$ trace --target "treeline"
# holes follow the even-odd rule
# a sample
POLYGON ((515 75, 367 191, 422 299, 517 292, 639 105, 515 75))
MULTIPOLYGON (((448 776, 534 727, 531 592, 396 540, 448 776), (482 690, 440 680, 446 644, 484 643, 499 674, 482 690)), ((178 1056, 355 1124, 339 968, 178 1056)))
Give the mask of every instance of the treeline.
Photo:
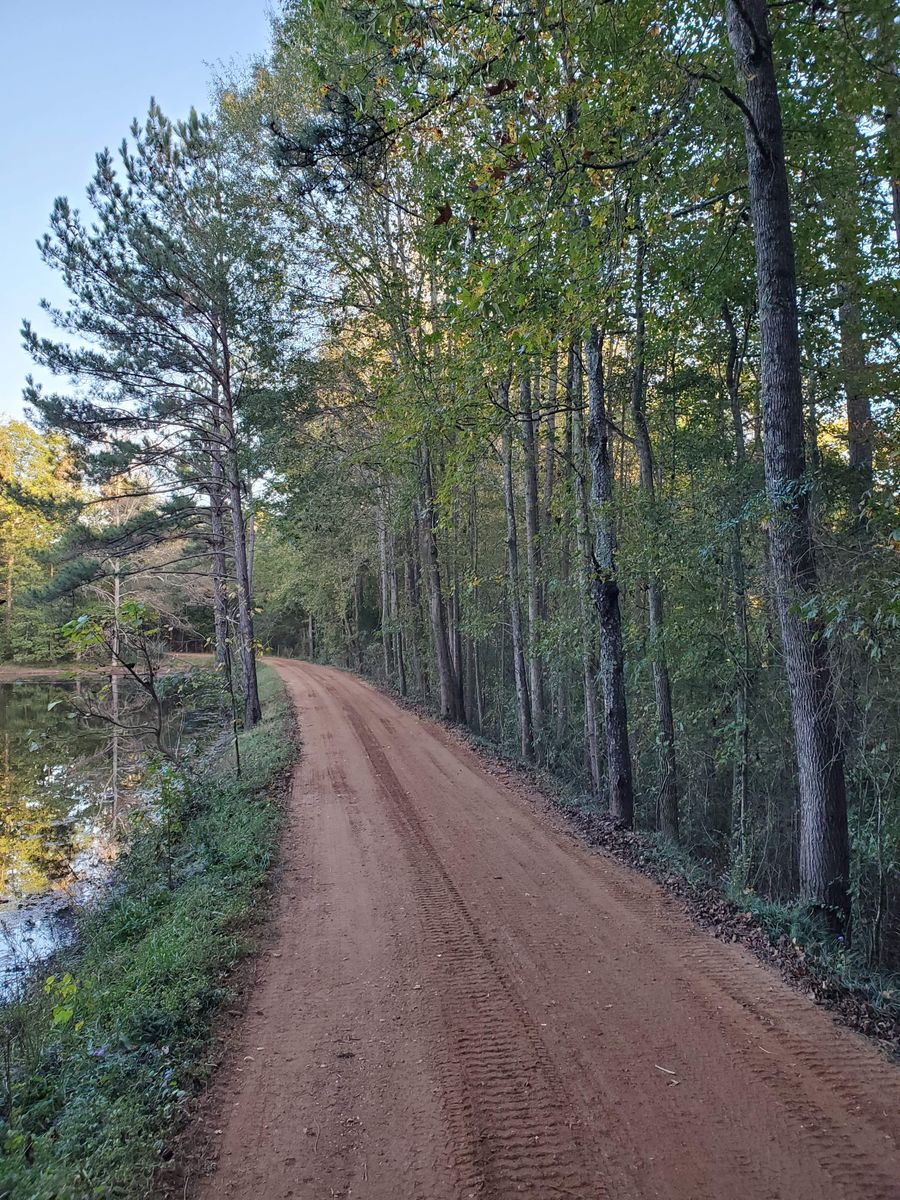
POLYGON ((212 638, 216 662, 232 678, 232 657, 239 668, 245 728, 260 720, 251 578, 254 535, 253 500, 246 473, 253 452, 239 441, 236 403, 266 389, 290 341, 278 325, 289 306, 281 247, 269 243, 275 223, 261 208, 260 176, 247 171, 239 147, 204 116, 173 124, 153 102, 144 126, 135 122, 115 161, 107 150, 99 154, 87 195, 92 212, 89 222, 63 198, 57 201, 40 248, 43 260, 63 277, 70 300, 64 312, 44 307, 69 341, 41 336, 26 320, 24 340, 37 364, 80 385, 74 392, 52 394, 30 381, 24 397, 46 427, 65 434, 84 481, 94 489, 85 509, 101 501, 113 510, 106 520, 84 522, 58 549, 69 570, 61 586, 80 590, 109 580, 108 643, 116 645, 123 576, 203 577, 212 614, 212 638))
MULTIPOLYGON (((132 473, 93 482, 78 463, 73 441, 57 432, 40 432, 23 420, 0 422, 0 664, 44 665, 83 657, 84 648, 64 633, 66 625, 80 615, 88 615, 113 630, 125 604, 145 605, 167 648, 182 651, 203 650, 212 635, 211 590, 204 572, 196 572, 191 549, 202 551, 202 543, 190 545, 188 511, 184 502, 159 511, 148 477, 132 473)), ((206 516, 193 514, 202 527, 206 516)))
POLYGON ((216 115, 172 126, 155 107, 119 157, 99 156, 88 223, 60 201, 43 252, 70 285, 73 306, 56 321, 77 337, 71 346, 25 331, 37 361, 84 384, 66 396, 29 395, 48 427, 66 432, 95 479, 141 478, 166 498, 155 510, 209 581, 218 657, 237 649, 252 724, 255 639, 379 674, 400 691, 584 785, 620 824, 651 826, 711 860, 735 889, 807 900, 874 962, 897 958, 898 713, 896 688, 897 274, 900 221, 896 13, 882 0, 843 10, 760 3, 588 5, 350 4, 288 4, 275 22, 272 53, 243 79, 220 81, 216 115))
POLYGON ((0 593, 0 661, 49 662, 63 656, 66 651, 58 630, 66 618, 64 605, 36 602, 35 595, 52 580, 52 552, 64 534, 64 521, 60 515, 67 503, 77 504, 78 493, 66 440, 57 434, 43 436, 23 420, 11 420, 0 424, 0 569, 3 583, 0 593))

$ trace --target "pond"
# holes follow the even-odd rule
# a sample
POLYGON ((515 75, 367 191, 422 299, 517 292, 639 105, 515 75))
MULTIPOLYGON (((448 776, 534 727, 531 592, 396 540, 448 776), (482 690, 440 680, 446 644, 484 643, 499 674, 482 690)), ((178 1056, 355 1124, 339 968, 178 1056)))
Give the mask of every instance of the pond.
POLYGON ((145 703, 133 684, 116 676, 90 675, 73 680, 28 677, 11 681, 0 679, 0 998, 8 997, 27 970, 71 937, 73 908, 97 893, 107 880, 118 851, 118 835, 140 779, 138 768, 151 743, 145 703))

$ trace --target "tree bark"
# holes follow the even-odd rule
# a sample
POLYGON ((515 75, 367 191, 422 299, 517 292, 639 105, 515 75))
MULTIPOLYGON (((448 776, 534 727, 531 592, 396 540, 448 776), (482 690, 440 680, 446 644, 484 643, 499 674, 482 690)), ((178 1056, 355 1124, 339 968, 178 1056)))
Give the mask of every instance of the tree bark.
MULTIPOLYGON (((561 522, 559 534, 559 579, 563 592, 567 591, 571 575, 571 535, 570 522, 567 518, 561 522)), ((569 699, 568 682, 565 672, 560 672, 556 702, 556 740, 561 747, 564 743, 569 722, 568 703, 569 699)), ((569 402, 566 417, 563 446, 563 460, 566 465, 566 484, 572 488, 571 500, 574 504, 574 483, 575 455, 574 450, 572 404, 569 402)), ((570 342, 567 361, 567 382, 568 396, 572 395, 572 373, 576 363, 580 375, 581 367, 580 346, 570 342)), ((583 633, 589 644, 593 634, 593 620, 583 622, 583 633)), ((561 630, 558 646, 561 661, 564 653, 564 636, 561 630)), ((582 385, 579 381, 577 396, 581 395, 582 385)))
POLYGON ((250 582, 237 447, 237 439, 229 377, 227 344, 223 338, 223 376, 219 412, 224 441, 224 471, 232 525, 232 540, 237 591, 239 645, 244 693, 244 727, 251 728, 261 719, 261 710, 257 678, 252 594, 250 582))
POLYGON ((420 601, 421 592, 420 579, 421 530, 418 514, 414 509, 411 522, 406 535, 406 545, 405 582, 407 606, 410 616, 411 635, 409 641, 411 667, 416 695, 423 701, 427 699, 429 692, 427 665, 424 660, 424 626, 420 601))
POLYGON ((574 346, 569 351, 567 379, 571 433, 571 445, 578 553, 579 604, 582 638, 582 678, 585 713, 585 750, 593 794, 599 797, 602 786, 597 705, 597 666, 592 634, 595 625, 588 608, 590 602, 589 589, 592 563, 586 456, 582 421, 583 403, 583 374, 580 356, 574 346))
MULTIPOLYGON (((544 448, 544 462, 541 527, 546 533, 550 528, 552 517, 552 505, 556 468, 556 411, 558 395, 558 352, 555 345, 550 355, 547 398, 547 413, 544 448)), ((546 596, 544 606, 546 610, 546 596)))
POLYGON ((210 514, 210 544, 212 563, 211 577, 215 644, 215 666, 224 670, 229 662, 228 632, 227 561, 224 515, 224 475, 221 457, 221 432, 216 405, 212 418, 212 435, 209 446, 209 478, 207 490, 210 514))
POLYGON ((729 341, 726 368, 726 386, 733 426, 735 463, 737 467, 739 492, 735 498, 729 549, 731 562, 734 625, 736 640, 736 664, 734 698, 735 735, 732 780, 732 856, 736 868, 735 873, 740 884, 745 881, 748 868, 748 841, 747 837, 749 758, 749 715, 750 657, 748 607, 743 550, 743 534, 740 516, 743 501, 742 475, 746 459, 745 441, 740 396, 740 380, 747 335, 742 346, 727 302, 722 305, 722 315, 729 341))
POLYGON ((361 621, 362 603, 362 566, 357 566, 355 570, 352 588, 353 618, 351 640, 353 669, 361 673, 364 665, 361 621))
POLYGON ((393 675, 393 646, 389 570, 387 550, 387 535, 384 508, 379 504, 376 511, 376 519, 379 549, 381 620, 381 632, 384 670, 386 683, 390 683, 393 675))
POLYGON ((764 416, 763 444, 766 485, 770 509, 769 535, 777 605, 789 686, 798 765, 800 801, 800 883, 803 896, 845 925, 849 918, 849 846, 843 752, 838 734, 834 687, 827 641, 816 615, 818 585, 806 483, 795 265, 781 115, 765 0, 726 0, 728 31, 743 92, 750 203, 755 242, 761 338, 761 387, 764 416))
POLYGON ((816 369, 812 367, 808 373, 806 414, 806 442, 809 452, 809 462, 814 473, 819 471, 821 464, 821 458, 818 440, 818 422, 817 399, 818 377, 816 369))
POLYGON ((650 570, 647 582, 649 638, 654 684, 658 731, 659 782, 657 800, 657 824, 662 834, 674 840, 678 838, 678 799, 673 708, 665 645, 664 606, 663 587, 659 571, 656 526, 654 464, 652 446, 645 412, 646 370, 644 290, 646 243, 638 194, 634 214, 637 230, 634 291, 635 313, 635 329, 632 364, 631 407, 639 465, 640 488, 644 496, 646 516, 650 524, 650 570))
POLYGON ((447 720, 459 723, 464 720, 458 679, 453 665, 447 628, 436 533, 436 519, 430 457, 427 449, 423 449, 421 457, 422 477, 422 504, 419 516, 420 535, 428 593, 429 613, 438 679, 440 715, 447 720))
POLYGON ((838 306, 841 365, 847 412, 848 456, 851 473, 851 501, 855 520, 862 497, 872 487, 873 469, 872 418, 861 306, 863 267, 861 259, 858 211, 860 182, 856 156, 858 133, 855 121, 845 119, 847 152, 850 163, 848 186, 838 191, 834 210, 836 237, 835 256, 838 273, 838 306))
POLYGON ((247 490, 247 498, 250 509, 245 525, 246 531, 246 546, 248 570, 248 581, 252 595, 254 570, 256 537, 255 507, 252 492, 252 483, 250 483, 247 490))
POLYGON ((515 491, 513 477, 511 419, 509 408, 509 384, 504 380, 499 386, 500 405, 506 414, 502 437, 502 456, 507 534, 508 591, 514 675, 520 748, 523 757, 530 761, 534 755, 534 740, 531 701, 525 655, 523 626, 519 587, 518 541, 515 513, 515 491))
POLYGON ((389 547, 389 599, 391 616, 394 632, 393 640, 399 690, 402 697, 406 697, 408 689, 405 658, 404 637, 400 609, 398 576, 396 564, 396 548, 395 539, 391 537, 389 547))
POLYGON ((847 409, 848 449, 849 464, 853 475, 853 497, 857 503, 872 484, 873 460, 871 407, 866 384, 866 360, 859 300, 851 282, 846 281, 839 308, 839 325, 841 349, 841 361, 847 409))
POLYGON ((543 660, 538 648, 542 611, 541 595, 542 575, 537 460, 537 444, 530 378, 524 371, 520 383, 521 412, 520 416, 524 456, 524 507, 526 542, 529 695, 531 704, 532 728, 537 757, 543 759, 544 752, 543 660))
MULTIPOLYGON (((6 607, 5 612, 5 620, 8 642, 11 638, 14 597, 14 577, 15 557, 11 549, 7 555, 6 569, 5 592, 6 607)), ((10 651, 11 656, 11 643, 10 651)))
POLYGON ((448 536, 448 586, 450 590, 449 608, 451 657, 455 674, 461 720, 465 720, 465 660, 463 650, 462 623, 462 606, 459 573, 459 536, 460 522, 458 493, 454 488, 452 520, 452 545, 448 536))
POLYGON ((220 324, 216 331, 221 354, 213 346, 213 356, 218 362, 221 377, 213 379, 212 402, 213 431, 218 434, 224 487, 231 515, 233 560, 237 595, 239 646, 244 692, 244 726, 249 729, 261 719, 261 710, 257 679, 252 594, 248 561, 233 401, 231 390, 230 350, 226 329, 220 324))
POLYGON ((877 41, 880 52, 879 74, 880 94, 883 112, 884 126, 883 138, 888 171, 888 185, 891 191, 893 223, 897 249, 900 254, 900 69, 898 65, 898 29, 896 20, 889 17, 879 23, 877 41))
POLYGON ((600 622, 600 660, 604 705, 606 750, 610 815, 617 824, 630 829, 633 823, 633 798, 632 767, 629 747, 619 592, 616 571, 616 537, 613 504, 613 464, 611 456, 603 368, 603 340, 596 326, 592 326, 587 343, 587 363, 589 406, 587 441, 592 475, 592 498, 596 511, 594 576, 592 582, 592 595, 600 622))
MULTIPOLYGON (((475 623, 476 633, 470 638, 472 657, 472 689, 471 704, 467 709, 469 719, 475 732, 480 735, 483 730, 483 707, 478 626, 478 618, 480 606, 480 590, 476 583, 473 589, 474 593, 473 600, 475 612, 475 623)), ((478 580, 479 556, 477 490, 473 483, 469 509, 469 548, 470 564, 473 580, 478 580)))

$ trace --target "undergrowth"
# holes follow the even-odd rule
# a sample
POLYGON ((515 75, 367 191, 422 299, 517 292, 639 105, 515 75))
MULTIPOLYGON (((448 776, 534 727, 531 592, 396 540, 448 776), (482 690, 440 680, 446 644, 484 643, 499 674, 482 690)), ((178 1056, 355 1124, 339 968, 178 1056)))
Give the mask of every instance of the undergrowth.
POLYGON ((281 810, 271 787, 293 758, 290 705, 274 671, 260 666, 264 721, 240 736, 241 778, 236 778, 230 746, 197 758, 187 769, 158 764, 148 780, 155 791, 154 815, 135 819, 128 852, 108 901, 83 918, 76 947, 54 964, 54 974, 19 1001, 0 1008, 0 1200, 128 1200, 145 1195, 193 1093, 206 1074, 211 1020, 228 994, 228 972, 251 943, 252 926, 263 900, 263 886, 276 849, 281 810))

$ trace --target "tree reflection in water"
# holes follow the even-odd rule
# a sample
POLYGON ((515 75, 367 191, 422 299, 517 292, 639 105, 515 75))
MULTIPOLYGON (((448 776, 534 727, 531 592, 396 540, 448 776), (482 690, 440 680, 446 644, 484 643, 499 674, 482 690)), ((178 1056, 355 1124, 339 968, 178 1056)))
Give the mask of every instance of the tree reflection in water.
POLYGON ((55 934, 51 927, 67 909, 71 898, 81 898, 103 880, 117 852, 117 833, 140 777, 138 767, 146 749, 144 737, 127 732, 142 725, 141 707, 145 702, 137 690, 116 676, 60 681, 35 678, 0 682, 0 989, 8 972, 50 951, 55 934))

